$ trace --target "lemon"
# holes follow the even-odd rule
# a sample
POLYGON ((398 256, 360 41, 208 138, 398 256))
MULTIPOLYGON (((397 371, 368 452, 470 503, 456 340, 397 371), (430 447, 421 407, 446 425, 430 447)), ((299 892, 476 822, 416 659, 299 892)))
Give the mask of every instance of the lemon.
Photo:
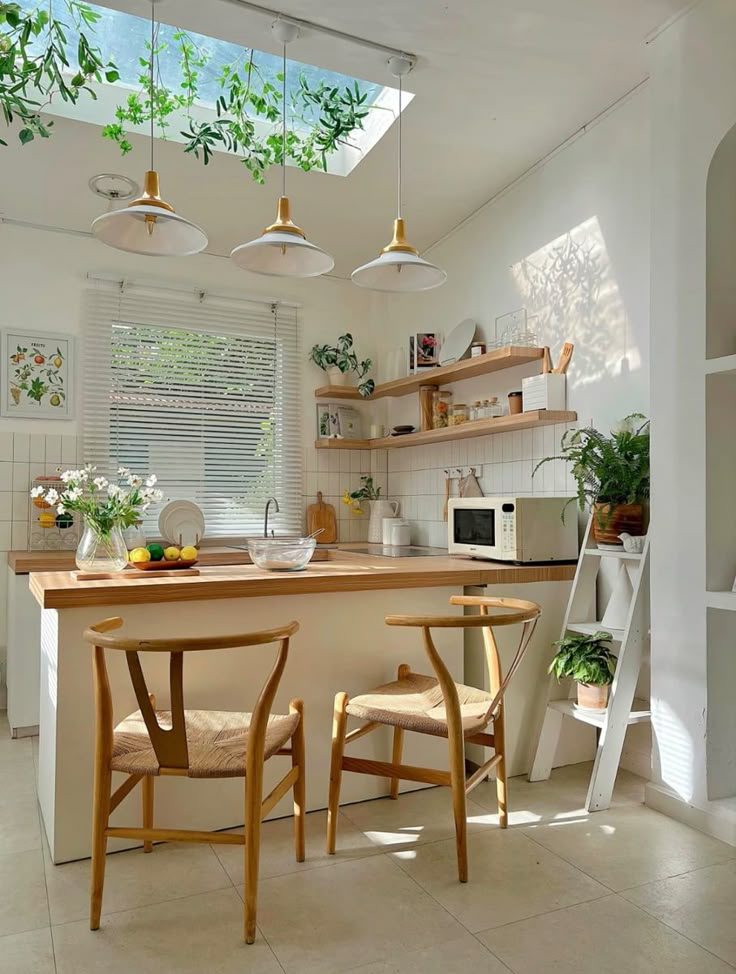
POLYGON ((54 514, 50 512, 43 512, 38 517, 39 525, 44 529, 54 528, 56 524, 56 518, 54 514))
POLYGON ((180 552, 178 548, 174 546, 169 546, 164 551, 164 559, 168 561, 175 561, 179 560, 180 556, 180 552))
POLYGON ((198 556, 198 550, 193 546, 186 546, 181 549, 180 555, 182 560, 189 561, 196 560, 198 556))
POLYGON ((148 550, 143 547, 139 547, 132 550, 129 555, 130 562, 144 563, 151 560, 151 556, 148 550))

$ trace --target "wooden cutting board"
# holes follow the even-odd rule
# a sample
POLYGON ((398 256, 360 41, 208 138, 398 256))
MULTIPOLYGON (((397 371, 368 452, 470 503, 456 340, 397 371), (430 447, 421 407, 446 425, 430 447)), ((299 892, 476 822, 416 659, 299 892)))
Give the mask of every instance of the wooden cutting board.
POLYGON ((307 506, 307 534, 311 534, 320 528, 324 530, 316 538, 317 544, 333 543, 337 541, 337 521, 334 506, 323 502, 323 495, 321 491, 317 493, 317 503, 307 506))

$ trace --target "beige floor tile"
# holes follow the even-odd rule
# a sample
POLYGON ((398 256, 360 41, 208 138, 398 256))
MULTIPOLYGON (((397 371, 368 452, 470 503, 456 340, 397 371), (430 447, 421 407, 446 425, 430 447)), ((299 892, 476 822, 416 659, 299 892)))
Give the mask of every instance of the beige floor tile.
POLYGON ((259 886, 258 925, 287 974, 328 974, 364 964, 389 960, 399 951, 410 951, 437 945, 460 936, 464 931, 460 925, 384 855, 339 864, 331 869, 321 869, 264 880, 259 886))
POLYGON ((488 931, 479 938, 517 974, 592 974, 718 974, 732 974, 732 968, 666 926, 617 896, 611 896, 488 931))
POLYGON ((105 916, 98 932, 89 931, 86 920, 53 927, 52 931, 58 974, 283 974, 262 936, 250 947, 242 942, 242 901, 233 887, 229 889, 190 897, 105 916))
MULTIPOLYGON (((185 843, 167 843, 154 846, 152 854, 144 854, 141 849, 107 855, 103 908, 104 914, 133 909, 151 904, 225 888, 232 885, 225 871, 209 846, 185 843)), ((87 918, 89 909, 90 860, 83 860, 54 866, 44 850, 44 860, 52 925, 87 918)))
POLYGON ((620 807, 598 812, 588 816, 525 828, 524 833, 614 891, 618 891, 728 860, 736 857, 736 849, 646 807, 620 807))
POLYGON ((736 860, 722 865, 709 867, 623 892, 623 896, 660 920, 736 967, 736 860))
POLYGON ((357 967, 351 970, 350 974, 467 974, 471 972, 478 974, 511 974, 508 968, 499 960, 471 934, 465 934, 463 937, 432 947, 410 952, 398 952, 388 959, 357 967))
MULTIPOLYGON (((540 822, 557 821, 588 814, 584 806, 593 763, 587 762, 555 769, 549 780, 540 782, 529 782, 525 775, 509 779, 509 825, 532 825, 540 822)), ((619 771, 612 800, 612 806, 643 804, 645 780, 627 771, 619 771)), ((472 794, 473 800, 493 813, 497 812, 496 786, 494 781, 479 784, 472 794)))
MULTIPOLYGON (((302 864, 295 861, 293 838, 294 829, 292 817, 263 823, 261 834, 260 879, 326 866, 334 865, 347 860, 381 854, 382 850, 377 846, 347 819, 341 815, 338 824, 337 850, 334 856, 328 855, 325 850, 326 834, 326 811, 309 813, 305 819, 306 857, 302 864)), ((224 846, 212 846, 235 886, 243 883, 244 853, 242 847, 224 846)), ((237 829, 232 832, 243 832, 237 829)))
POLYGON ((0 938, 0 969, 8 974, 55 974, 55 968, 50 927, 0 938))
MULTIPOLYGON (((409 849, 421 843, 434 842, 455 835, 450 789, 445 786, 402 794, 396 801, 385 798, 343 806, 341 811, 351 822, 375 843, 386 850, 409 849)), ((467 809, 469 832, 497 826, 497 819, 488 810, 468 798, 467 809)))
POLYGON ((19 933, 40 928, 48 925, 49 917, 43 867, 42 853, 40 849, 0 855, 0 936, 19 933))
POLYGON ((0 856, 14 852, 33 851, 41 851, 41 830, 37 800, 34 794, 14 798, 3 798, 0 792, 0 856))
POLYGON ((394 853, 394 858, 411 877, 470 931, 475 932, 605 895, 608 891, 598 883, 540 847, 518 831, 494 830, 469 836, 469 883, 461 884, 457 878, 455 839, 430 845, 406 852, 394 853))

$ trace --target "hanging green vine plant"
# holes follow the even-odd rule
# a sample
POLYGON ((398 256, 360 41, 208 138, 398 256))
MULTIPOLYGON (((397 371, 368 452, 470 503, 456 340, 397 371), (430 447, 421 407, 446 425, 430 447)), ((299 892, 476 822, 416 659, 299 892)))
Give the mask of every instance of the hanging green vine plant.
MULTIPOLYGON (((269 166, 281 163, 284 146, 278 121, 281 115, 281 90, 259 69, 257 50, 240 48, 236 59, 220 64, 186 32, 176 28, 169 42, 155 38, 153 49, 149 40, 139 54, 139 91, 131 92, 115 111, 115 120, 102 128, 102 136, 117 143, 123 155, 132 151, 131 130, 153 120, 160 138, 171 137, 173 125, 179 125, 184 150, 207 165, 216 149, 236 153, 257 182, 262 182, 269 166), (165 84, 158 61, 171 44, 179 66, 179 76, 165 84), (210 92, 215 87, 214 110, 202 118, 200 90, 206 73, 210 92), (156 65, 153 98, 148 87, 151 57, 156 65)), ((20 121, 19 141, 26 144, 37 135, 48 137, 53 123, 41 114, 56 95, 75 104, 83 91, 95 98, 92 83, 119 81, 119 71, 90 41, 100 14, 80 0, 66 0, 66 8, 80 36, 75 56, 80 68, 72 68, 66 25, 54 16, 50 5, 27 12, 15 3, 0 3, 0 103, 7 126, 20 121)), ((329 155, 349 143, 350 133, 362 128, 369 111, 368 96, 356 82, 342 88, 300 77, 297 89, 291 92, 285 150, 287 159, 306 171, 327 168, 329 155)))
MULTIPOLYGON (((91 83, 114 82, 120 78, 113 61, 105 61, 99 50, 92 45, 83 30, 93 31, 100 15, 87 4, 73 0, 67 0, 65 5, 71 24, 80 31, 75 54, 76 67, 72 68, 67 32, 70 25, 51 15, 49 5, 27 12, 16 3, 0 2, 0 111, 7 127, 18 125, 18 138, 23 145, 31 142, 36 137, 49 138, 54 121, 44 118, 42 113, 56 95, 74 105, 83 93, 97 98, 91 83)), ((7 142, 0 137, 0 145, 7 146, 7 142)))

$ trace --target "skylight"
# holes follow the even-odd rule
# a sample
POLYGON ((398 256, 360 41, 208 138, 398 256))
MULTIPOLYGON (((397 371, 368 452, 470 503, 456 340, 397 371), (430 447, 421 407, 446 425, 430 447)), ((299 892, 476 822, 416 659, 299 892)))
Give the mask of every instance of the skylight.
MULTIPOLYGON (((150 20, 114 9, 88 4, 100 16, 92 33, 85 28, 89 41, 99 48, 106 59, 114 61, 121 77, 113 84, 106 83, 96 88, 98 99, 81 98, 75 106, 59 100, 44 109, 51 114, 102 125, 115 121, 115 107, 126 100, 128 94, 142 90, 141 77, 146 71, 138 59, 147 57, 150 34, 150 20)), ((347 143, 328 157, 328 172, 347 176, 381 138, 395 119, 398 109, 398 90, 311 65, 289 59, 287 63, 287 106, 292 106, 292 99, 298 91, 301 76, 316 86, 321 82, 341 89, 357 85, 367 96, 366 104, 373 109, 364 121, 364 130, 354 129, 347 143)), ((207 56, 207 63, 198 70, 198 93, 190 114, 199 121, 215 117, 215 102, 222 91, 216 80, 224 65, 235 66, 242 72, 249 57, 261 79, 281 89, 282 57, 257 50, 251 51, 225 40, 188 31, 187 36, 197 51, 207 56)), ((168 87, 179 86, 181 78, 176 27, 161 23, 158 29, 157 42, 158 53, 156 68, 160 82, 168 87)), ((76 51, 79 31, 72 22, 65 0, 49 0, 55 17, 68 26, 69 51, 76 51)), ((188 128, 185 113, 171 115, 166 132, 157 131, 156 136, 175 141, 184 141, 179 129, 188 128)), ((314 118, 309 109, 301 109, 299 118, 289 117, 289 128, 305 131, 314 118)), ((276 130, 277 125, 259 119, 255 122, 260 132, 276 130)), ((34 10, 40 6, 38 0, 17 0, 24 10, 34 10)), ((149 127, 145 125, 127 125, 130 131, 146 135, 149 127)), ((414 96, 404 91, 403 107, 408 104, 414 96)))

